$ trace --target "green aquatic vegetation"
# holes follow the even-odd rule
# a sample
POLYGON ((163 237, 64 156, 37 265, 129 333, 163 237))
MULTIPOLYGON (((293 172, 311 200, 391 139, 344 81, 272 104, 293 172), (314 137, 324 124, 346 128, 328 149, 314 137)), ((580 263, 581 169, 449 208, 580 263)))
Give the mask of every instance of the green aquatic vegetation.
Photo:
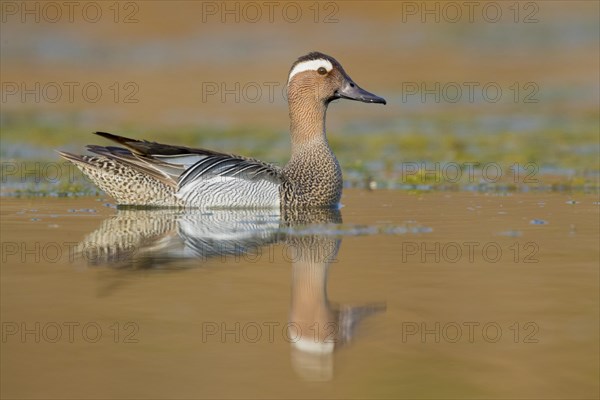
MULTIPOLYGON (((343 168, 347 186, 428 190, 439 188, 458 187, 480 190, 520 190, 525 186, 530 188, 560 190, 571 188, 597 191, 600 172, 597 111, 572 117, 537 116, 521 117, 526 123, 509 125, 512 116, 487 118, 470 115, 408 115, 397 129, 384 125, 380 128, 347 132, 330 130, 328 139, 343 168), (497 164, 505 174, 497 181, 484 180, 481 186, 482 167, 487 163, 497 164), (514 165, 522 167, 534 165, 537 180, 524 182, 522 174, 515 178, 510 172, 514 165), (451 164, 460 167, 461 179, 448 179, 443 167, 451 164), (468 163, 474 163, 476 180, 469 180, 464 166, 468 163), (408 164, 417 164, 417 169, 408 174, 402 174, 402 168, 408 164)), ((260 126, 241 126, 224 129, 207 126, 141 130, 126 124, 113 130, 119 133, 160 142, 207 148, 252 157, 282 165, 289 159, 290 141, 286 130, 266 129, 260 126)), ((103 140, 82 129, 76 115, 67 116, 57 123, 48 123, 32 114, 2 115, 1 126, 2 132, 0 154, 3 164, 22 161, 31 162, 58 162, 53 150, 57 148, 75 152, 83 151, 84 145, 90 143, 103 144, 103 140)), ((66 182, 36 182, 31 179, 17 179, 2 172, 2 193, 35 193, 93 193, 96 187, 80 174, 66 182)))

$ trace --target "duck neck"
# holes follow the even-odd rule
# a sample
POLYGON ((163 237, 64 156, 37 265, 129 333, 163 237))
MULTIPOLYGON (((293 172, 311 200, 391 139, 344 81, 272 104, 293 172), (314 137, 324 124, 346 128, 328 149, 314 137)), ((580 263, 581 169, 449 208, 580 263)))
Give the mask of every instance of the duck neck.
POLYGON ((291 97, 289 99, 289 110, 291 123, 290 128, 292 148, 292 159, 296 155, 303 153, 307 148, 322 147, 329 148, 326 136, 326 129, 325 125, 326 117, 327 105, 320 101, 308 101, 291 97))
POLYGON ((290 110, 292 153, 290 161, 284 168, 284 172, 287 182, 295 188, 293 192, 295 204, 303 206, 320 207, 330 207, 338 204, 340 199, 343 185, 341 168, 327 141, 325 130, 325 116, 328 105, 322 102, 290 98, 289 103, 290 110))

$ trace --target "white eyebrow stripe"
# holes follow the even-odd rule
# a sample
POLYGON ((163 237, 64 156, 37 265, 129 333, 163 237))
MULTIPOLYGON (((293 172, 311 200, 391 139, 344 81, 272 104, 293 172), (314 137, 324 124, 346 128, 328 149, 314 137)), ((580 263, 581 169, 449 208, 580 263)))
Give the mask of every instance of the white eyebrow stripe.
POLYGON ((297 64, 292 70, 289 75, 288 82, 289 83, 292 77, 297 74, 305 71, 312 70, 317 71, 320 67, 324 67, 328 72, 333 69, 333 65, 329 60, 325 59, 318 59, 312 60, 302 62, 297 64))

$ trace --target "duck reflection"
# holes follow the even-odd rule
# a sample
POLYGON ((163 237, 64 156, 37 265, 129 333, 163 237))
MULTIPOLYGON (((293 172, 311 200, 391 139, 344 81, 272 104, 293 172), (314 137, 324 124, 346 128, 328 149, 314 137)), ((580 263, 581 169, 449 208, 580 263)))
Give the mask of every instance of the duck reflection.
POLYGON ((285 244, 288 258, 292 260, 291 302, 288 331, 292 349, 292 364, 298 375, 307 380, 330 380, 333 376, 333 357, 334 351, 350 343, 359 324, 365 317, 385 310, 385 303, 374 303, 355 306, 347 305, 337 305, 329 301, 327 293, 328 268, 337 262, 337 257, 342 239, 332 227, 343 222, 339 210, 285 211, 281 213, 270 210, 213 210, 206 212, 195 210, 153 209, 120 209, 115 216, 104 221, 98 229, 87 236, 79 245, 79 250, 92 265, 107 265, 117 268, 132 270, 164 268, 177 269, 184 265, 197 265, 197 263, 180 263, 184 260, 206 261, 218 257, 238 256, 257 253, 262 246, 278 243, 285 244))
POLYGON ((116 215, 103 221, 101 227, 85 237, 78 247, 78 253, 92 265, 106 265, 116 268, 136 269, 179 268, 177 261, 192 260, 206 261, 216 257, 247 254, 265 245, 278 242, 281 235, 280 229, 281 219, 280 215, 271 211, 235 210, 217 210, 206 212, 171 209, 143 209, 125 208, 118 210, 116 215))
POLYGON ((385 310, 385 303, 373 303, 359 306, 339 305, 330 302, 327 293, 328 270, 331 264, 337 263, 337 257, 342 239, 334 236, 314 233, 315 229, 306 229, 301 227, 318 226, 334 223, 338 224, 342 222, 339 211, 323 210, 317 213, 288 214, 284 218, 286 225, 297 228, 296 234, 288 235, 285 239, 287 245, 295 251, 292 263, 292 290, 289 331, 288 336, 296 339, 291 341, 292 347, 292 364, 297 373, 306 380, 330 380, 333 376, 333 351, 350 343, 360 321, 369 315, 385 310))

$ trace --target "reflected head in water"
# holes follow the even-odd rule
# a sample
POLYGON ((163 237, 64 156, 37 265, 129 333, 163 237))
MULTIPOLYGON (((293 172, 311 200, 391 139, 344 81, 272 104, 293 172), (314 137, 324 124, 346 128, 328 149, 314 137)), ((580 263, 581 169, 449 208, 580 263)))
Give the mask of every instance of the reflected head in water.
MULTIPOLYGON (((332 304, 329 300, 327 292, 328 271, 331 264, 336 261, 342 239, 333 235, 326 235, 315 233, 303 233, 301 229, 297 235, 291 235, 285 240, 299 253, 293 258, 292 269, 291 302, 288 334, 292 347, 292 364, 296 373, 306 380, 321 381, 333 379, 333 357, 334 351, 350 343, 359 324, 365 317, 386 310, 385 303, 374 303, 356 306, 332 304)), ((300 227, 299 220, 303 224, 317 221, 321 223, 328 221, 319 219, 319 215, 303 215, 296 218, 293 224, 300 227)))

